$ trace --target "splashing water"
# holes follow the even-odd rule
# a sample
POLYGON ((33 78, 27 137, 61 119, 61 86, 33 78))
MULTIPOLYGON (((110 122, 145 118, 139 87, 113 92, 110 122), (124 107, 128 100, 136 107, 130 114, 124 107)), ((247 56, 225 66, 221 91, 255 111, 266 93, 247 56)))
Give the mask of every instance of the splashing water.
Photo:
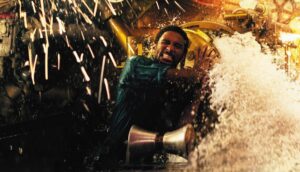
POLYGON ((272 61, 275 57, 269 54, 265 54, 261 52, 261 47, 255 40, 251 33, 243 34, 236 33, 232 36, 219 38, 214 42, 222 57, 221 62, 214 67, 210 74, 212 87, 212 91, 211 107, 218 112, 220 122, 212 133, 202 140, 193 153, 191 158, 192 166, 189 168, 199 168, 203 171, 289 171, 294 169, 300 161, 300 94, 299 85, 289 80, 284 71, 278 69, 272 61))

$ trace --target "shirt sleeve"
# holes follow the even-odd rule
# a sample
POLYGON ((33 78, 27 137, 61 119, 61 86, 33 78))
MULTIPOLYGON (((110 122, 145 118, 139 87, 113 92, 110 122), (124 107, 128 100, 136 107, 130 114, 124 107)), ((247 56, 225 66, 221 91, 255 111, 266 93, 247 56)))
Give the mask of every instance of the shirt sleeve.
POLYGON ((134 57, 132 58, 131 58, 127 60, 120 76, 119 82, 119 86, 129 85, 131 83, 129 83, 132 77, 131 75, 133 75, 133 71, 132 71, 134 63, 134 59, 136 57, 134 57))

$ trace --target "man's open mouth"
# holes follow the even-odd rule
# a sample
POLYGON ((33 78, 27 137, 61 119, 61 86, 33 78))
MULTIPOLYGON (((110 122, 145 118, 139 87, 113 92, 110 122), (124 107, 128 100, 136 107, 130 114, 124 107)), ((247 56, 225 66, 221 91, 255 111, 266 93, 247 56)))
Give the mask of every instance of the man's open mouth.
POLYGON ((160 61, 164 63, 170 64, 174 61, 173 60, 172 56, 166 53, 163 53, 160 59, 160 61))

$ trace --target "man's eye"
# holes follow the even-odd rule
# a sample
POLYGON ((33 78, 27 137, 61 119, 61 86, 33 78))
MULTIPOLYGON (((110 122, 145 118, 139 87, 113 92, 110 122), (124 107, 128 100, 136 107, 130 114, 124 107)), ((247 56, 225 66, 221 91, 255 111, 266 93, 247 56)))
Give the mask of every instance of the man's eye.
POLYGON ((170 41, 166 40, 163 40, 162 43, 165 44, 170 44, 170 41))
POLYGON ((174 46, 179 49, 182 49, 183 47, 183 45, 179 44, 175 44, 174 46))

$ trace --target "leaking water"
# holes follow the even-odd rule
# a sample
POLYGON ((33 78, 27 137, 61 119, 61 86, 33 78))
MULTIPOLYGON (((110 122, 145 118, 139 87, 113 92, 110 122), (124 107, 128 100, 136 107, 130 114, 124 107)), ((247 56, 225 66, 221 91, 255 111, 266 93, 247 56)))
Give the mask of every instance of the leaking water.
POLYGON ((197 168, 206 171, 287 171, 294 170, 300 160, 300 88, 298 84, 289 80, 284 71, 279 69, 272 61, 277 57, 273 55, 262 53, 261 47, 255 40, 251 33, 243 34, 237 33, 230 37, 215 38, 214 42, 220 53, 222 58, 220 63, 216 65, 210 74, 212 90, 211 107, 219 113, 219 118, 220 122, 212 133, 202 140, 193 153, 191 158, 192 166, 189 168, 197 168))

